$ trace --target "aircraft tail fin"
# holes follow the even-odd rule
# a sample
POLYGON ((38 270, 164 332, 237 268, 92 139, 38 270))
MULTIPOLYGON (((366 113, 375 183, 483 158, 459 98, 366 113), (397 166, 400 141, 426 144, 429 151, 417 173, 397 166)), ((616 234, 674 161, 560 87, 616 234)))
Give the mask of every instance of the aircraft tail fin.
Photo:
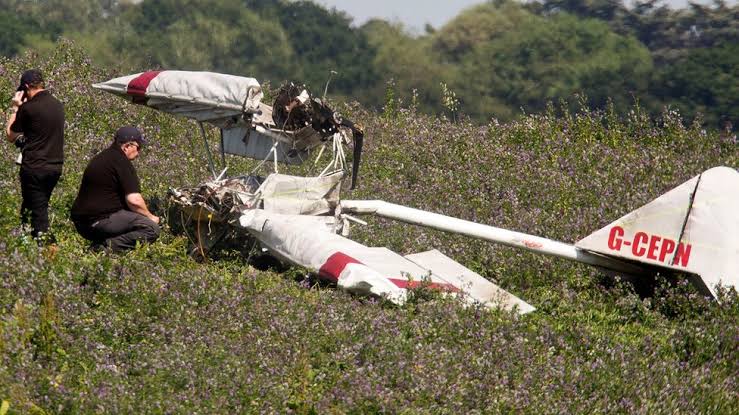
POLYGON ((736 169, 727 167, 715 167, 700 174, 664 194, 651 202, 613 222, 576 243, 577 247, 585 250, 697 275, 707 290, 715 297, 717 285, 732 286, 739 289, 739 173, 736 169))

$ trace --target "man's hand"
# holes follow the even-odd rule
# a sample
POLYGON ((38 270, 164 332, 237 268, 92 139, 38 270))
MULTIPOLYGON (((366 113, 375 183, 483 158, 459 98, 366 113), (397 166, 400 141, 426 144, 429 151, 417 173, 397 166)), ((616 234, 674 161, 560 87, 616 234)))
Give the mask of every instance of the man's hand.
POLYGON ((127 195, 126 196, 126 201, 129 208, 132 212, 138 213, 150 219, 159 225, 160 219, 158 216, 153 215, 148 209, 144 200, 140 193, 132 193, 127 195))
POLYGON ((16 109, 22 105, 25 101, 24 96, 25 92, 23 91, 16 91, 11 101, 13 107, 16 109))
POLYGON ((20 106, 24 103, 24 91, 16 91, 11 101, 12 106, 10 114, 6 122, 6 126, 5 130, 7 139, 8 142, 13 142, 23 133, 12 131, 11 128, 16 119, 16 115, 20 106))

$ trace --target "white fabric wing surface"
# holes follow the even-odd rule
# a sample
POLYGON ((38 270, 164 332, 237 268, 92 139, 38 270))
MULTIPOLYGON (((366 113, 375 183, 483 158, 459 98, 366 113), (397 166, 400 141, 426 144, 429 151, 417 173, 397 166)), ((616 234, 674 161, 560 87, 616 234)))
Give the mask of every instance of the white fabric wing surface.
POLYGON ((239 223, 257 238, 272 254, 285 261, 317 271, 322 278, 336 283, 339 288, 351 293, 385 298, 397 304, 405 303, 408 289, 426 284, 431 288, 452 294, 461 293, 472 303, 478 303, 490 308, 505 308, 523 314, 533 311, 533 307, 437 251, 431 251, 404 257, 386 248, 368 247, 334 233, 317 223, 310 221, 320 217, 300 215, 286 215, 259 210, 250 210, 240 217, 239 223))
POLYGON ((128 98, 137 103, 143 104, 159 110, 187 117, 200 121, 218 121, 241 114, 244 111, 258 111, 263 95, 259 82, 253 78, 209 72, 173 71, 149 71, 112 79, 108 81, 92 85, 93 87, 128 98))

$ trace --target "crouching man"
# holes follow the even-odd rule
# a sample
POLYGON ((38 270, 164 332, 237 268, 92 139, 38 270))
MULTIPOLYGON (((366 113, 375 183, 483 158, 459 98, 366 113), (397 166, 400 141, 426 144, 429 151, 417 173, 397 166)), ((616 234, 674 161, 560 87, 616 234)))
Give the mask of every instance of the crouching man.
POLYGON ((159 237, 159 218, 151 213, 141 195, 140 183, 132 161, 138 157, 141 147, 146 143, 140 130, 134 127, 121 127, 116 133, 113 144, 95 156, 89 163, 84 172, 79 191, 71 210, 71 219, 80 235, 91 241, 93 250, 108 249, 114 252, 120 252, 134 248, 137 242, 153 242, 159 237))

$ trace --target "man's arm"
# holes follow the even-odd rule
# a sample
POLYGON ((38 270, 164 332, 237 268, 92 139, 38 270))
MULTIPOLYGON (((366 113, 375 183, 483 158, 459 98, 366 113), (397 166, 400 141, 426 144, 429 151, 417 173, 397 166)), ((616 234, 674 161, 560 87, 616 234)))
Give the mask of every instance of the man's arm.
POLYGON ((14 142, 23 132, 16 132, 11 130, 11 126, 12 126, 16 119, 19 108, 22 103, 23 92, 18 90, 15 94, 11 102, 11 113, 6 123, 6 129, 5 129, 7 140, 10 142, 14 142))
POLYGON ((160 219, 149 211, 143 198, 140 193, 131 193, 126 196, 126 200, 127 204, 131 211, 142 215, 150 219, 158 224, 160 219))
POLYGON ((6 124, 6 137, 8 142, 14 142, 22 133, 12 131, 10 127, 14 123, 16 118, 17 110, 14 108, 11 112, 6 124))

